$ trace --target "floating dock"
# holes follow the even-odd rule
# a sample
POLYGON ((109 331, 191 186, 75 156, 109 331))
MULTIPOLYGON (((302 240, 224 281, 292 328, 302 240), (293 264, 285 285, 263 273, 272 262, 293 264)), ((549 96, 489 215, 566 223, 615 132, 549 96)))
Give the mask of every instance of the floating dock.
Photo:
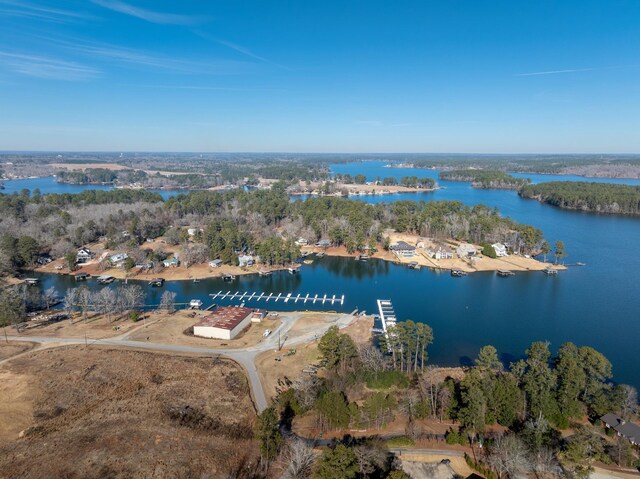
POLYGON ((515 274, 513 271, 507 270, 498 270, 497 272, 498 276, 504 277, 515 276, 515 274))
POLYGON ((308 301, 314 303, 329 304, 333 305, 336 304, 343 305, 345 297, 344 294, 340 296, 334 294, 331 296, 327 294, 320 295, 316 293, 313 297, 308 293, 305 294, 281 293, 276 294, 272 293, 267 294, 263 292, 246 292, 236 291, 238 292, 227 291, 225 294, 222 290, 216 293, 208 294, 214 300, 244 300, 249 301, 249 300, 269 302, 272 299, 275 303, 282 299, 285 304, 291 302, 296 303, 300 300, 304 305, 308 301))

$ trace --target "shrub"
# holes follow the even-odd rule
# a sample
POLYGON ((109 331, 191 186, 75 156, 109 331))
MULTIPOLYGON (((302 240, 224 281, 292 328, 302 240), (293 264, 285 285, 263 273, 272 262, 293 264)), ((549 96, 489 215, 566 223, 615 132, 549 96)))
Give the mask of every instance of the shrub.
POLYGON ((487 467, 482 464, 475 461, 465 452, 464 458, 468 466, 477 472, 481 474, 487 479, 498 479, 497 475, 494 471, 487 467))
POLYGON ((137 311, 131 311, 129 315, 130 318, 133 323, 138 322, 141 318, 140 313, 137 311))
POLYGON ((398 437, 392 438, 387 441, 387 446, 390 447, 403 447, 414 446, 416 442, 412 439, 406 436, 400 436, 398 437))
POLYGON ((407 388, 409 385, 409 379, 406 374, 400 371, 384 371, 376 373, 370 372, 365 373, 364 377, 367 387, 373 389, 388 389, 394 386, 401 388, 407 388))

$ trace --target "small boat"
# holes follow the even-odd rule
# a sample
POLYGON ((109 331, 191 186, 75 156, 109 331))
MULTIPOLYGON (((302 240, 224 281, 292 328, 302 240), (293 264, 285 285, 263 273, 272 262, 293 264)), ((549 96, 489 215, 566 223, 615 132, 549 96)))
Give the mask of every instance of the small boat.
POLYGON ((555 269, 551 268, 548 268, 543 270, 543 272, 547 275, 548 275, 552 276, 557 275, 558 271, 555 269))
POLYGON ((165 280, 162 278, 154 278, 149 281, 149 285, 153 287, 159 287, 163 286, 165 280))
POLYGON ((98 276, 96 279, 99 284, 108 284, 112 283, 115 279, 114 277, 106 275, 101 275, 103 276, 98 276))
POLYGON ((464 271, 459 269, 452 269, 451 272, 451 276, 458 277, 460 277, 467 276, 467 272, 464 271))
POLYGON ((298 269, 296 268, 290 267, 287 269, 290 274, 294 274, 298 273, 298 269))
POLYGON ((194 278, 193 281, 193 283, 200 283, 201 281, 200 279, 196 278, 194 278))
POLYGON ((417 262, 411 262, 406 266, 411 269, 420 270, 421 267, 419 263, 417 262))
POLYGON ((40 280, 37 278, 25 278, 25 280, 24 280, 27 285, 36 285, 38 284, 40 280))
POLYGON ((498 276, 504 277, 515 276, 515 274, 513 271, 507 270, 498 270, 497 272, 498 276))
POLYGON ((267 270, 261 270, 258 272, 259 276, 263 277, 267 277, 272 275, 272 272, 267 270))
POLYGON ((228 275, 223 275, 222 278, 225 281, 231 281, 236 279, 236 276, 234 275, 226 274, 228 275))
POLYGON ((301 254, 302 259, 303 258, 305 258, 311 253, 307 251, 303 252, 301 254))
POLYGON ((325 253, 323 252, 317 252, 316 255, 316 257, 321 258, 325 256, 325 253))
POLYGON ((203 304, 203 302, 201 300, 197 299, 192 299, 189 304, 190 308, 193 309, 200 309, 200 308, 203 304))
POLYGON ((586 263, 582 262, 578 262, 577 261, 576 266, 586 266, 586 263))
POLYGON ((313 264, 313 260, 307 259, 306 259, 302 262, 307 265, 313 264))

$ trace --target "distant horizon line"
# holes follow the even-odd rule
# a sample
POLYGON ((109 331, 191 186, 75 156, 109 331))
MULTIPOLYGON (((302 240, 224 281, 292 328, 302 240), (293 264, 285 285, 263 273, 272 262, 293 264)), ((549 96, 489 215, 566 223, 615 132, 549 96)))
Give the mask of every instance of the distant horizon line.
POLYGON ((490 152, 342 152, 338 151, 332 152, 311 152, 289 151, 200 151, 160 150, 156 151, 148 150, 46 150, 0 150, 0 155, 15 154, 100 154, 104 155, 111 154, 115 155, 142 154, 170 154, 213 155, 235 155, 244 154, 265 155, 269 154, 274 155, 280 154, 287 155, 402 155, 418 155, 437 156, 441 155, 462 156, 474 155, 483 156, 574 156, 578 155, 587 156, 640 156, 640 152, 571 152, 567 153, 553 152, 508 152, 504 153, 490 152))

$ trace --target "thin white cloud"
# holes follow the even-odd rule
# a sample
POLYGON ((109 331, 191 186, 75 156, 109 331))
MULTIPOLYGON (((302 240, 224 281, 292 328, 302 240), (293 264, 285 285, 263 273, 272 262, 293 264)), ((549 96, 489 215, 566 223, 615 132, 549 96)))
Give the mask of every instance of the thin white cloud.
POLYGON ((4 15, 16 17, 29 18, 49 21, 59 23, 66 23, 70 21, 90 19, 92 17, 82 12, 67 10, 45 6, 17 0, 0 0, 0 6, 4 6, 0 11, 4 15))
POLYGON ((174 25, 181 25, 185 26, 192 25, 202 22, 202 18, 194 16, 176 14, 162 13, 140 8, 118 0, 90 0, 95 4, 107 9, 120 13, 141 19, 148 22, 157 24, 174 25))
POLYGON ((583 69, 573 69, 557 70, 547 71, 533 72, 516 74, 513 76, 521 77, 534 76, 551 75, 560 74, 573 73, 593 71, 597 69, 593 68, 585 68, 583 69))
POLYGON ((65 61, 49 57, 40 56, 0 51, 0 64, 3 65, 13 72, 25 75, 39 78, 60 80, 77 81, 86 80, 98 77, 101 72, 97 69, 74 62, 65 61))
POLYGON ((213 37, 202 31, 194 30, 193 33, 202 38, 209 41, 215 42, 228 48, 233 50, 246 56, 257 60, 286 70, 290 70, 289 68, 283 65, 273 61, 260 55, 256 54, 249 49, 245 47, 232 42, 213 37))
POLYGON ((49 39, 49 44, 55 44, 71 52, 86 56, 93 60, 97 58, 125 65, 133 65, 186 74, 230 74, 239 73, 245 70, 249 63, 229 60, 214 60, 203 62, 195 62, 157 55, 140 50, 100 43, 83 41, 85 40, 77 39, 49 39))

